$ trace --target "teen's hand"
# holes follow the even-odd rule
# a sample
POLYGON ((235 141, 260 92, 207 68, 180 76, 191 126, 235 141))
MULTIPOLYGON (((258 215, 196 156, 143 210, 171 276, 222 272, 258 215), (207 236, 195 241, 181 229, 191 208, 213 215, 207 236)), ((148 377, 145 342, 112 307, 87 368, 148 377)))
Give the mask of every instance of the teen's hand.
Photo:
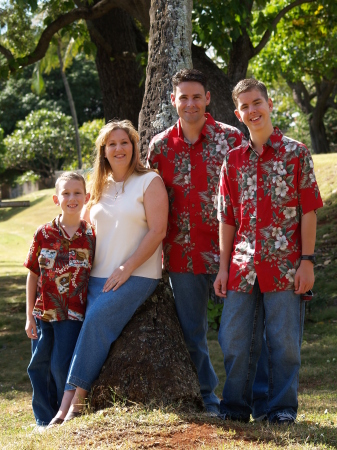
POLYGON ((214 286, 215 294, 220 297, 227 297, 227 289, 228 275, 228 271, 219 271, 213 285, 214 286))
POLYGON ((314 277, 314 267, 311 261, 306 260, 302 260, 300 265, 295 275, 294 285, 295 289, 295 294, 304 294, 309 290, 313 288, 315 278, 314 277))
POLYGON ((116 269, 108 279, 103 287, 103 292, 107 292, 111 290, 116 291, 120 286, 126 282, 131 275, 131 272, 125 267, 127 266, 120 266, 120 267, 116 269))
POLYGON ((32 314, 31 316, 28 316, 26 321, 25 330, 28 337, 28 338, 32 339, 36 339, 38 338, 37 333, 36 323, 34 318, 32 314))

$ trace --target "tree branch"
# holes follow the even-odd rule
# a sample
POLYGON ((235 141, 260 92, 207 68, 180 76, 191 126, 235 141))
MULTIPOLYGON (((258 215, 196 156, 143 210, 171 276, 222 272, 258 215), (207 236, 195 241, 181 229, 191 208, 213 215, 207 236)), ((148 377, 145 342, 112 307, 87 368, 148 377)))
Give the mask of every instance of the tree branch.
POLYGON ((312 3, 316 1, 317 0, 296 0, 288 5, 278 13, 271 23, 271 27, 265 32, 260 42, 254 49, 254 55, 252 56, 256 56, 265 46, 268 42, 273 31, 276 29, 277 25, 282 18, 291 10, 300 5, 308 3, 312 3))
POLYGON ((84 7, 80 7, 60 16, 55 20, 49 24, 42 34, 34 51, 25 57, 15 59, 10 51, 0 45, 0 52, 7 58, 9 69, 13 73, 19 66, 24 67, 30 65, 42 59, 45 55, 52 37, 62 28, 80 19, 89 20, 97 19, 112 9, 116 7, 116 2, 113 0, 101 0, 96 4, 90 8, 84 7))

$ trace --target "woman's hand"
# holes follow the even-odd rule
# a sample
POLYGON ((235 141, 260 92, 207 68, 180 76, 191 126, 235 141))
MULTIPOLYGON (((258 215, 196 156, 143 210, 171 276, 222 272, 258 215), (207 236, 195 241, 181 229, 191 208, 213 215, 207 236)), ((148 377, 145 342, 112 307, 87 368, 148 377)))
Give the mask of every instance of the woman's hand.
POLYGON ((103 288, 103 292, 107 292, 111 290, 116 291, 120 286, 126 282, 131 275, 132 271, 128 270, 126 266, 119 266, 121 267, 117 268, 107 280, 103 288))

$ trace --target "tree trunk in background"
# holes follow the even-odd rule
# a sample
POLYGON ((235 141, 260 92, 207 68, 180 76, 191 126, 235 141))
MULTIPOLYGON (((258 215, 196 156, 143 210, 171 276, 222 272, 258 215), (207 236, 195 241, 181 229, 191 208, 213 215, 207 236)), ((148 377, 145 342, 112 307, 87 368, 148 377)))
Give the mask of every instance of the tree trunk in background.
POLYGON ((140 144, 142 154, 145 158, 149 143, 152 137, 175 123, 178 117, 176 112, 171 104, 170 95, 172 91, 171 77, 181 68, 192 68, 191 46, 192 22, 191 24, 192 0, 152 0, 150 11, 150 28, 148 61, 146 77, 145 93, 139 119, 140 144))
POLYGON ((314 116, 309 118, 309 126, 311 141, 311 151, 315 154, 330 153, 330 149, 326 134, 325 126, 324 125, 323 120, 316 121, 314 116))
POLYGON ((136 128, 138 124, 138 117, 142 102, 144 91, 144 87, 139 86, 141 80, 143 76, 143 70, 136 58, 136 55, 147 50, 147 45, 142 34, 135 24, 131 16, 123 10, 118 8, 114 8, 102 17, 93 21, 87 23, 92 42, 97 46, 96 62, 103 99, 104 113, 106 121, 116 118, 123 119, 130 119, 136 128))
MULTIPOLYGON (((166 274, 155 292, 137 311, 112 347, 98 379, 93 386, 91 405, 96 410, 110 406, 116 399, 120 399, 153 406, 172 405, 180 409, 203 409, 203 403, 196 371, 188 353, 176 313, 171 289, 166 274)), ((170 101, 172 75, 182 67, 191 67, 191 18, 192 0, 152 0, 150 15, 150 40, 145 95, 140 116, 140 131, 142 138, 142 149, 146 152, 150 138, 156 133, 172 125, 177 119, 170 101)))

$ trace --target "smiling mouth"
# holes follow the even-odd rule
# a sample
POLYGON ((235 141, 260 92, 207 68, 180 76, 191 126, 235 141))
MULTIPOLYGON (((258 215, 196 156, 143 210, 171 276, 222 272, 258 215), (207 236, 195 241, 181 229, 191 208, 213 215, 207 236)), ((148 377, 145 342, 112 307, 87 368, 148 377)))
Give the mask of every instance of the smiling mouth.
POLYGON ((258 117, 251 118, 250 121, 254 122, 261 118, 261 116, 256 116, 258 117))

